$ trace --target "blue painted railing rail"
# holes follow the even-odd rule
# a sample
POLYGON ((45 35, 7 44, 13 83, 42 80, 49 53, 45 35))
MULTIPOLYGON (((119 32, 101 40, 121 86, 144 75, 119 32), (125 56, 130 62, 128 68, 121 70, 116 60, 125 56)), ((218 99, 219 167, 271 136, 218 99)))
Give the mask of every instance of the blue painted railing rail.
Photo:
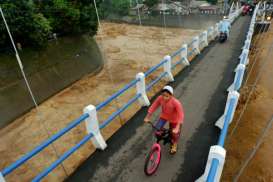
MULTIPOLYGON (((218 141, 217 146, 218 146, 224 150, 224 146, 226 137, 228 132, 228 128, 233 118, 231 117, 233 117, 239 96, 238 92, 241 87, 242 82, 243 80, 243 76, 245 71, 245 67, 248 63, 248 59, 249 45, 251 41, 254 32, 254 28, 255 24, 257 11, 260 3, 259 2, 254 11, 251 21, 247 36, 247 40, 245 42, 242 53, 240 57, 240 61, 238 67, 238 69, 236 69, 236 73, 233 84, 233 87, 230 88, 229 92, 232 96, 232 92, 236 94, 237 92, 238 96, 236 101, 236 97, 231 98, 230 101, 229 105, 226 105, 227 109, 226 115, 225 113, 224 116, 224 120, 223 122, 224 124, 221 131, 218 141)), ((221 171, 218 171, 219 167, 223 168, 224 162, 224 160, 220 165, 220 162, 218 158, 212 158, 212 161, 209 170, 208 175, 205 180, 207 182, 218 182, 220 178, 221 174, 221 171)), ((232 21, 237 18, 241 11, 242 10, 239 11, 234 13, 233 18, 232 16, 232 21)), ((225 159, 225 154, 221 156, 225 159)), ((209 164, 209 159, 207 164, 208 166, 209 164)), ((203 179, 201 176, 201 181, 203 181, 203 179)), ((206 170, 205 173, 206 175, 206 170)))

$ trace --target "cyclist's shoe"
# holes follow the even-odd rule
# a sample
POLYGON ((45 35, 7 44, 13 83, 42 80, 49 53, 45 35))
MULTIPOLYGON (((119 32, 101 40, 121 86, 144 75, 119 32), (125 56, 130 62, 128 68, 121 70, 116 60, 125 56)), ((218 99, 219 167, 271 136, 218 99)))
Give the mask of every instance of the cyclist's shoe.
POLYGON ((172 154, 172 155, 176 153, 177 151, 177 143, 173 143, 175 144, 171 144, 170 150, 170 154, 172 154))

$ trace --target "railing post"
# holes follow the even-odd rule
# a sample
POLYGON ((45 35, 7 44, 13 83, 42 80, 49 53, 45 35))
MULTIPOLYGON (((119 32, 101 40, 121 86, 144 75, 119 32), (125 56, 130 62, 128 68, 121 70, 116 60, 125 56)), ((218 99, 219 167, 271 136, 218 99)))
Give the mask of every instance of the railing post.
POLYGON ((240 89, 244 74, 245 69, 245 65, 241 64, 239 64, 236 68, 235 70, 236 74, 235 73, 234 81, 230 86, 228 89, 229 92, 236 90, 237 91, 240 89))
POLYGON ((232 113, 230 118, 231 118, 229 122, 229 124, 232 122, 235 111, 238 101, 240 94, 236 91, 232 91, 230 92, 229 92, 225 108, 224 114, 216 121, 215 126, 216 126, 221 129, 223 129, 225 116, 226 116, 229 106, 230 108, 231 100, 234 99, 235 99, 235 106, 236 107, 232 108, 232 112, 230 113, 232 113))
POLYGON ((91 139, 92 142, 96 148, 103 150, 107 147, 107 145, 105 141, 100 132, 98 118, 97 119, 97 114, 96 107, 92 105, 89 105, 84 108, 83 112, 89 115, 89 116, 85 121, 85 123, 87 131, 88 134, 92 133, 93 135, 93 137, 91 139))
POLYGON ((214 32, 214 29, 212 25, 210 28, 209 26, 208 33, 208 37, 209 41, 213 40, 214 38, 214 34, 213 36, 214 32))
POLYGON ((223 169, 224 163, 225 163, 226 151, 222 146, 216 145, 210 147, 209 155, 207 161, 205 171, 203 175, 198 179, 197 178, 196 182, 203 182, 207 181, 207 179, 209 175, 210 170, 212 166, 213 160, 218 160, 219 163, 218 164, 216 171, 215 177, 213 182, 219 182, 220 180, 223 169))
POLYGON ((182 64, 184 64, 185 66, 189 66, 190 64, 187 57, 188 53, 188 48, 187 44, 183 44, 182 47, 183 50, 181 51, 180 56, 181 54, 182 64))
POLYGON ((203 37, 205 44, 205 46, 208 46, 208 32, 206 30, 202 33, 204 34, 203 36, 204 38, 203 37))
POLYGON ((0 171, 0 182, 6 182, 2 173, 0 171))
POLYGON ((217 23, 216 24, 214 30, 214 40, 218 35, 219 37, 219 25, 221 24, 217 23))
POLYGON ((247 39, 249 40, 252 39, 252 33, 249 32, 247 35, 247 39))
POLYGON ((198 36, 197 36, 193 38, 193 42, 194 40, 193 45, 193 50, 198 54, 200 54, 199 43, 200 43, 199 38, 198 36))
POLYGON ((163 66, 164 70, 164 72, 168 73, 167 74, 166 79, 167 77, 167 81, 174 81, 174 78, 171 71, 171 56, 168 55, 164 57, 164 61, 165 59, 166 61, 163 66))
POLYGON ((139 80, 136 84, 137 91, 138 92, 136 93, 141 95, 138 100, 142 107, 143 106, 149 106, 150 104, 150 102, 147 96, 146 91, 145 78, 145 74, 141 72, 136 75, 136 79, 139 80))
POLYGON ((248 65, 249 60, 248 59, 249 50, 248 49, 244 49, 242 52, 242 53, 239 58, 240 58, 240 63, 246 65, 248 65))
POLYGON ((245 49, 249 50, 250 48, 251 40, 247 39, 244 44, 243 48, 241 49, 245 49))
POLYGON ((254 31, 254 28, 250 28, 248 32, 248 35, 250 35, 251 39, 254 31))

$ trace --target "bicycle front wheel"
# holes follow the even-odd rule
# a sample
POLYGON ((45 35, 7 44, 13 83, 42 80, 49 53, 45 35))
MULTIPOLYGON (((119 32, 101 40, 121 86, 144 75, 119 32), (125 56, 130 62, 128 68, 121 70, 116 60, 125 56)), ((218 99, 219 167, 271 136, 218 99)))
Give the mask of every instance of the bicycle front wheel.
POLYGON ((147 156, 145 162, 144 171, 147 176, 149 176, 155 173, 157 169, 159 166, 161 158, 161 152, 159 148, 157 147, 153 148, 152 149, 147 156))

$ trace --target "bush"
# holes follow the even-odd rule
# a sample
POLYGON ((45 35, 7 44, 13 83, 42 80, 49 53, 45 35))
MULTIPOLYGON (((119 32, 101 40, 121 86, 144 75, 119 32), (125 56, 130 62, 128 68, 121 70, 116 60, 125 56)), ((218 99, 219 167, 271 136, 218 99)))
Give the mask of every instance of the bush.
MULTIPOLYGON (((97 23, 96 12, 94 7, 93 0, 79 0, 75 1, 63 0, 40 1, 36 0, 2 0, 0 3, 12 34, 16 42, 19 42, 23 45, 29 45, 41 47, 46 45, 49 37, 53 32, 62 35, 67 35, 88 33, 92 36, 96 34, 98 25, 97 23)), ((10 41, 6 30, 3 21, 0 21, 0 47, 6 47, 10 45, 10 41)), ((98 5, 101 3, 98 0, 98 5)))
POLYGON ((150 8, 157 4, 158 2, 158 0, 145 0, 144 3, 146 5, 150 8))
MULTIPOLYGON (((22 0, 21 2, 17 1, 6 1, 5 4, 1 4, 1 6, 5 15, 6 20, 9 26, 11 32, 15 41, 25 45, 36 45, 41 46, 45 44, 49 35, 51 32, 51 27, 48 20, 40 13, 35 13, 34 5, 32 1, 22 0)), ((0 36, 1 34, 0 47, 7 47, 7 45, 10 45, 10 40, 6 29, 3 21, 1 21, 0 36)))
POLYGON ((123 16, 128 15, 130 6, 130 4, 129 0, 113 0, 112 2, 112 6, 113 8, 118 14, 123 16))

